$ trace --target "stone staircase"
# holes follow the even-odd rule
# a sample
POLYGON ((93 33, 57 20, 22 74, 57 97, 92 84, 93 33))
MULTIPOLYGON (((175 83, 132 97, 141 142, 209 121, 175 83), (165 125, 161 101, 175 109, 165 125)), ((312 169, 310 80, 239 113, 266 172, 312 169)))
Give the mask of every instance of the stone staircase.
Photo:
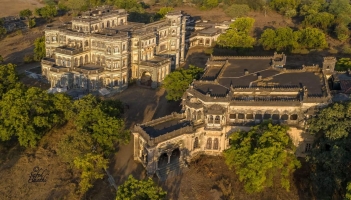
POLYGON ((156 174, 160 181, 164 181, 168 178, 176 176, 182 173, 182 168, 186 167, 182 162, 176 161, 177 162, 170 163, 156 171, 156 174))

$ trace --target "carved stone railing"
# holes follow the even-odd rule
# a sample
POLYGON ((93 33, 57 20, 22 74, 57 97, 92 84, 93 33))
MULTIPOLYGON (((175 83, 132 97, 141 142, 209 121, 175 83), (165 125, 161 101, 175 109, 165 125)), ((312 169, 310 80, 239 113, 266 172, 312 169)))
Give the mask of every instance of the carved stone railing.
POLYGON ((55 52, 69 55, 73 55, 83 52, 83 48, 75 49, 67 49, 63 47, 57 47, 55 50, 55 52))

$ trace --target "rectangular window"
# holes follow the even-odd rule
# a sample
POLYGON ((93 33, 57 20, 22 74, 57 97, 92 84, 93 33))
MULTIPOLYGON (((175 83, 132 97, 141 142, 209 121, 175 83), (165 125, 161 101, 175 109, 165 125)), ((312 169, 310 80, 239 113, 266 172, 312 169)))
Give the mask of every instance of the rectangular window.
POLYGON ((305 152, 310 152, 312 148, 312 144, 310 143, 306 143, 305 150, 305 152))

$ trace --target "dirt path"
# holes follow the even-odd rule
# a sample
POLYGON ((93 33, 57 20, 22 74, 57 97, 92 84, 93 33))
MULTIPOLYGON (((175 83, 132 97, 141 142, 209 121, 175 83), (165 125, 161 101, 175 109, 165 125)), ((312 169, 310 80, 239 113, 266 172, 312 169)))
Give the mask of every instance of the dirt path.
MULTIPOLYGON (((168 102, 165 98, 165 90, 161 88, 156 90, 138 87, 139 86, 132 86, 125 91, 113 97, 112 99, 118 99, 127 104, 131 107, 125 111, 126 122, 127 128, 131 129, 136 124, 145 122, 155 118, 161 117, 180 110, 179 102, 168 102)), ((129 144, 120 146, 117 152, 111 159, 109 170, 118 185, 122 184, 131 173, 135 178, 141 179, 145 177, 145 171, 141 164, 138 163, 133 160, 133 138, 132 136, 129 144)), ((106 177, 105 179, 97 182, 94 188, 86 195, 92 199, 114 199, 115 195, 115 191, 110 187, 106 177)))

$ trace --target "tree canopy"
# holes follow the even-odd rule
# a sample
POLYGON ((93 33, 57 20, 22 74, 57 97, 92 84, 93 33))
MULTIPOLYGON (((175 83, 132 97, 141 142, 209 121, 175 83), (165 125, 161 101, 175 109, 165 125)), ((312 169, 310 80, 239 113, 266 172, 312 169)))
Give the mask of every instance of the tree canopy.
POLYGON ((39 61, 46 56, 45 41, 45 36, 44 36, 37 38, 34 42, 34 59, 37 61, 39 61))
POLYGON ((339 60, 338 58, 335 68, 336 71, 348 71, 346 70, 351 69, 351 59, 349 58, 340 58, 339 60))
POLYGON ((287 133, 289 127, 278 125, 272 125, 270 122, 252 127, 252 129, 247 132, 243 131, 234 132, 230 137, 230 148, 223 153, 227 164, 230 168, 234 168, 236 173, 239 175, 239 180, 243 182, 246 191, 250 193, 259 192, 273 184, 273 178, 276 177, 280 178, 282 187, 288 190, 290 186, 289 177, 294 171, 297 168, 301 165, 294 155, 294 147, 287 133))
POLYGON ((121 185, 118 187, 116 199, 117 200, 161 200, 165 199, 167 192, 163 191, 161 187, 156 186, 156 185, 151 178, 150 178, 146 180, 139 180, 135 179, 131 174, 126 181, 121 185))
POLYGON ((295 31, 288 27, 282 27, 274 30, 269 28, 264 31, 261 35, 259 42, 265 50, 273 49, 280 50, 288 50, 290 51, 294 49, 301 48, 311 49, 312 48, 317 48, 322 49, 327 47, 327 44, 325 35, 320 29, 314 28, 307 28, 295 31))
POLYGON ((253 18, 245 17, 241 18, 237 18, 234 22, 230 24, 230 28, 223 34, 222 34, 218 37, 217 44, 222 47, 238 49, 252 48, 255 41, 256 40, 252 37, 250 35, 253 25, 255 21, 253 18))
POLYGON ((16 67, 16 65, 10 63, 8 64, 0 64, 0 100, 1 100, 3 95, 8 91, 16 87, 18 84, 19 77, 15 69, 16 67))
POLYGON ((29 19, 29 17, 31 17, 33 13, 32 12, 31 10, 27 9, 20 11, 20 15, 19 13, 20 17, 23 17, 29 19))
POLYGON ((350 148, 351 144, 351 138, 350 134, 351 128, 350 122, 351 116, 351 102, 341 104, 339 103, 335 103, 319 111, 317 115, 308 121, 308 128, 309 132, 316 135, 316 139, 311 152, 308 158, 312 171, 310 176, 314 192, 318 199, 343 199, 345 196, 349 198, 350 185, 348 184, 351 180, 350 168, 351 158, 351 152, 350 148))
POLYGON ((172 72, 166 76, 162 84, 165 89, 166 89, 167 93, 166 99, 175 101, 180 100, 186 90, 189 86, 189 85, 193 80, 194 79, 198 79, 203 71, 203 69, 192 65, 190 65, 188 69, 184 69, 182 68, 173 72, 172 72))

